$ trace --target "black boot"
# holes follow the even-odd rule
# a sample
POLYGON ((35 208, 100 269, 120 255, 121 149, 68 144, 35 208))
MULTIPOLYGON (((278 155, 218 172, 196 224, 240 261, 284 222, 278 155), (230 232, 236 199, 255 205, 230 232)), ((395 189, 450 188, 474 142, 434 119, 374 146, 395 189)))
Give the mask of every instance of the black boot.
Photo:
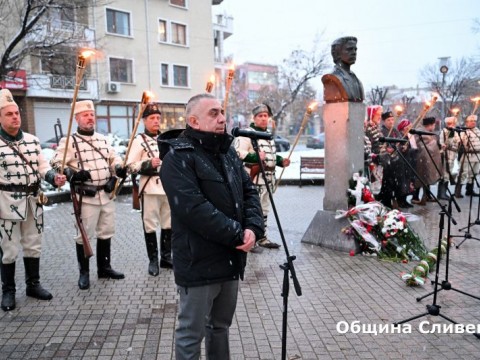
POLYGON ((76 247, 77 259, 79 267, 80 274, 78 282, 78 285, 81 290, 89 289, 90 285, 89 276, 89 259, 85 257, 83 244, 80 244, 76 243, 76 247))
POLYGON ((163 268, 173 268, 172 258, 171 251, 171 242, 172 230, 170 229, 161 229, 161 242, 160 257, 161 255, 160 262, 160 267, 163 268))
POLYGON ((464 193, 468 196, 479 196, 479 194, 474 191, 474 184, 472 183, 467 183, 466 186, 466 193, 464 193))
POLYGON ((420 188, 416 188, 413 194, 412 198, 412 202, 413 204, 413 200, 418 201, 420 201, 420 196, 419 198, 420 192, 420 188))
POLYGON ((15 302, 15 294, 16 290, 15 281, 15 262, 11 264, 2 264, 0 265, 2 288, 2 295, 1 308, 5 311, 9 311, 14 310, 16 305, 15 302))
POLYGON ((26 282, 26 295, 40 300, 50 300, 53 298, 52 294, 42 287, 40 283, 39 268, 40 262, 40 258, 32 258, 24 257, 25 274, 26 282))
POLYGON ((145 233, 145 238, 147 253, 149 260, 148 273, 153 276, 158 276, 159 272, 158 251, 158 245, 157 241, 156 232, 150 233, 145 233))
POLYGON ((111 239, 97 239, 97 266, 98 278, 124 279, 124 274, 116 271, 111 268, 110 262, 111 256, 110 257, 111 251, 111 239))
POLYGON ((439 199, 444 200, 448 200, 449 198, 447 194, 447 192, 448 182, 446 181, 440 180, 438 184, 437 197, 439 199))
POLYGON ((463 198, 464 196, 462 194, 462 187, 463 185, 459 182, 458 181, 455 187, 455 194, 454 194, 456 198, 463 198))

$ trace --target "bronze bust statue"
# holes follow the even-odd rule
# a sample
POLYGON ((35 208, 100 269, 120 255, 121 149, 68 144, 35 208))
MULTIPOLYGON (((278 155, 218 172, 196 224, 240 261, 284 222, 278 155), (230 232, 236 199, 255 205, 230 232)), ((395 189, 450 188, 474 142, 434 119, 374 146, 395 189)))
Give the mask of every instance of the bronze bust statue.
POLYGON ((355 74, 350 69, 351 65, 355 64, 357 51, 357 37, 347 36, 349 37, 342 37, 334 41, 331 46, 331 52, 335 66, 333 72, 322 77, 322 81, 324 85, 324 99, 326 103, 343 102, 363 102, 364 98, 364 92, 362 84, 355 74))

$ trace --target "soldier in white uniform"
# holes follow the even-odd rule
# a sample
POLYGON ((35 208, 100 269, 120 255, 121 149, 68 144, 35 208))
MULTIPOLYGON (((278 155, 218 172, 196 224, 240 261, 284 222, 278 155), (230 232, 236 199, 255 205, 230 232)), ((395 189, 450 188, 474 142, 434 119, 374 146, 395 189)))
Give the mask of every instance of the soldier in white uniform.
MULTIPOLYGON (((272 191, 275 182, 275 166, 286 167, 290 165, 290 160, 282 157, 276 154, 276 149, 274 140, 267 140, 261 139, 257 140, 259 149, 260 160, 262 161, 265 171, 267 183, 264 180, 258 166, 259 160, 254 150, 251 139, 247 137, 237 137, 234 145, 238 155, 244 161, 247 172, 250 173, 252 180, 257 187, 261 202, 265 226, 265 237, 258 240, 258 245, 267 248, 279 248, 280 245, 271 241, 267 237, 267 220, 270 204, 270 200, 267 188, 267 184, 272 191)), ((269 119, 272 115, 270 108, 264 104, 260 104, 253 108, 252 112, 253 116, 253 121, 248 129, 263 132, 268 132, 267 128, 269 119)))
POLYGON ((40 189, 40 183, 42 178, 55 186, 63 186, 67 178, 63 175, 56 175, 42 154, 38 138, 21 130, 21 118, 18 107, 9 90, 3 88, 0 92, 0 241, 2 296, 1 307, 5 312, 15 309, 15 295, 16 291, 15 278, 15 265, 21 247, 23 251, 26 283, 26 295, 41 300, 50 300, 54 296, 41 286, 39 272, 43 226, 43 205, 46 199, 40 189))
POLYGON ((161 113, 158 104, 151 103, 147 105, 142 115, 144 123, 145 132, 137 135, 133 141, 128 159, 128 166, 131 172, 140 175, 139 191, 138 195, 141 200, 142 217, 146 247, 149 260, 148 273, 156 277, 159 273, 158 246, 156 232, 160 225, 160 268, 172 268, 171 247, 171 217, 169 204, 159 176, 161 161, 159 157, 159 150, 157 140, 160 130, 161 113))
MULTIPOLYGON (((105 136, 95 132, 96 121, 93 102, 89 100, 76 102, 74 109, 75 119, 78 126, 76 133, 70 136, 68 149, 66 149, 66 138, 62 138, 51 161, 52 167, 59 170, 66 150, 66 156, 64 172, 70 184, 74 186, 77 198, 81 207, 81 218, 83 226, 90 241, 97 235, 97 273, 99 278, 124 279, 124 274, 112 269, 111 264, 111 239, 115 232, 115 202, 109 198, 115 183, 115 174, 121 178, 126 178, 126 169, 122 167, 122 159, 117 155, 105 136)), ((80 289, 88 289, 90 285, 89 270, 89 259, 85 257, 82 236, 77 224, 77 235, 75 236, 77 257, 80 270, 78 285, 80 289)))
POLYGON ((478 174, 480 167, 479 157, 480 155, 480 130, 476 127, 477 119, 477 115, 469 115, 465 121, 465 127, 468 129, 460 135, 462 147, 463 147, 463 154, 460 160, 460 167, 457 184, 455 191, 455 197, 462 197, 461 190, 462 184, 466 182, 466 195, 479 196, 474 190, 474 177, 478 174))
POLYGON ((454 166, 455 159, 457 158, 460 141, 460 137, 458 133, 452 129, 456 126, 457 118, 454 116, 445 118, 445 128, 440 131, 439 140, 441 146, 443 169, 443 177, 439 180, 437 198, 444 200, 448 200, 447 189, 449 182, 453 185, 456 183, 454 175, 452 173, 454 166))

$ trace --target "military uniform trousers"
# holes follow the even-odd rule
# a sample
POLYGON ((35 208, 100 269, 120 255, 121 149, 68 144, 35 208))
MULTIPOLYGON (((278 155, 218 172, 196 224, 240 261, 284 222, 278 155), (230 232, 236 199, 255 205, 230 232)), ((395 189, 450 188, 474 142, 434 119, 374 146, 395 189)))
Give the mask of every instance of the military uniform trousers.
POLYGON ((41 254, 41 247, 43 227, 43 214, 39 215, 36 220, 35 218, 30 205, 27 205, 27 213, 26 220, 22 221, 18 220, 0 220, 0 242, 3 255, 2 260, 3 264, 11 264, 15 262, 18 256, 21 246, 23 249, 23 256, 29 258, 39 258, 41 254))
POLYGON ((465 183, 474 183, 474 177, 479 173, 480 167, 480 163, 478 160, 477 156, 480 157, 480 154, 468 153, 466 159, 464 154, 460 160, 460 167, 463 161, 463 167, 460 180, 459 178, 459 183, 463 184, 465 183), (473 167, 473 172, 471 171, 473 167))
MULTIPOLYGON (((95 236, 100 239, 109 239, 113 237, 115 233, 115 201, 110 201, 102 205, 100 204, 91 204, 83 202, 81 206, 81 219, 90 242, 95 236)), ((81 234, 77 229, 77 233, 74 240, 79 244, 83 244, 81 234)), ((75 225, 77 227, 76 222, 75 225)))
POLYGON ((442 179, 446 181, 450 181, 450 175, 447 169, 451 172, 453 171, 455 160, 458 156, 458 152, 450 150, 446 150, 447 159, 448 163, 448 168, 446 163, 445 165, 444 163, 443 170, 443 174, 442 179))
POLYGON ((159 225, 161 229, 171 229, 171 213, 168 201, 167 196, 163 194, 147 194, 143 193, 142 196, 142 218, 144 226, 144 231, 147 233, 151 233, 156 232, 159 225))

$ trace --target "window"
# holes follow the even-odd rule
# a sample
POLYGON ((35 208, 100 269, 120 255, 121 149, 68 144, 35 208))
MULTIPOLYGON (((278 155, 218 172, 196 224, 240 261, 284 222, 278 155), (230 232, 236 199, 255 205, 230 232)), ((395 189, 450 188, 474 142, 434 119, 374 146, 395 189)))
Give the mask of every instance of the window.
POLYGON ((133 61, 129 59, 109 58, 110 70, 110 80, 113 81, 127 83, 133 83, 133 61))
POLYGON ((167 22, 164 20, 159 20, 158 30, 159 36, 159 41, 162 42, 167 42, 167 22))
POLYGON ((169 43, 172 44, 186 46, 187 44, 187 25, 169 21, 170 20, 158 19, 158 34, 159 42, 169 43))
POLYGON ((188 68, 185 66, 173 65, 173 78, 174 86, 185 87, 189 86, 188 85, 188 68))
POLYGON ((172 30, 172 43, 176 44, 185 45, 186 45, 186 26, 181 24, 171 22, 173 23, 171 24, 172 30))
POLYGON ((130 14, 129 13, 111 9, 107 9, 107 32, 109 33, 127 36, 131 36, 130 14))
POLYGON ((177 65, 170 65, 165 63, 161 65, 161 85, 164 86, 187 87, 189 87, 189 69, 187 66, 177 65))
POLYGON ((166 86, 170 85, 169 84, 168 68, 168 64, 161 64, 161 85, 166 86))
POLYGON ((173 5, 186 8, 186 0, 170 0, 170 4, 173 5))

